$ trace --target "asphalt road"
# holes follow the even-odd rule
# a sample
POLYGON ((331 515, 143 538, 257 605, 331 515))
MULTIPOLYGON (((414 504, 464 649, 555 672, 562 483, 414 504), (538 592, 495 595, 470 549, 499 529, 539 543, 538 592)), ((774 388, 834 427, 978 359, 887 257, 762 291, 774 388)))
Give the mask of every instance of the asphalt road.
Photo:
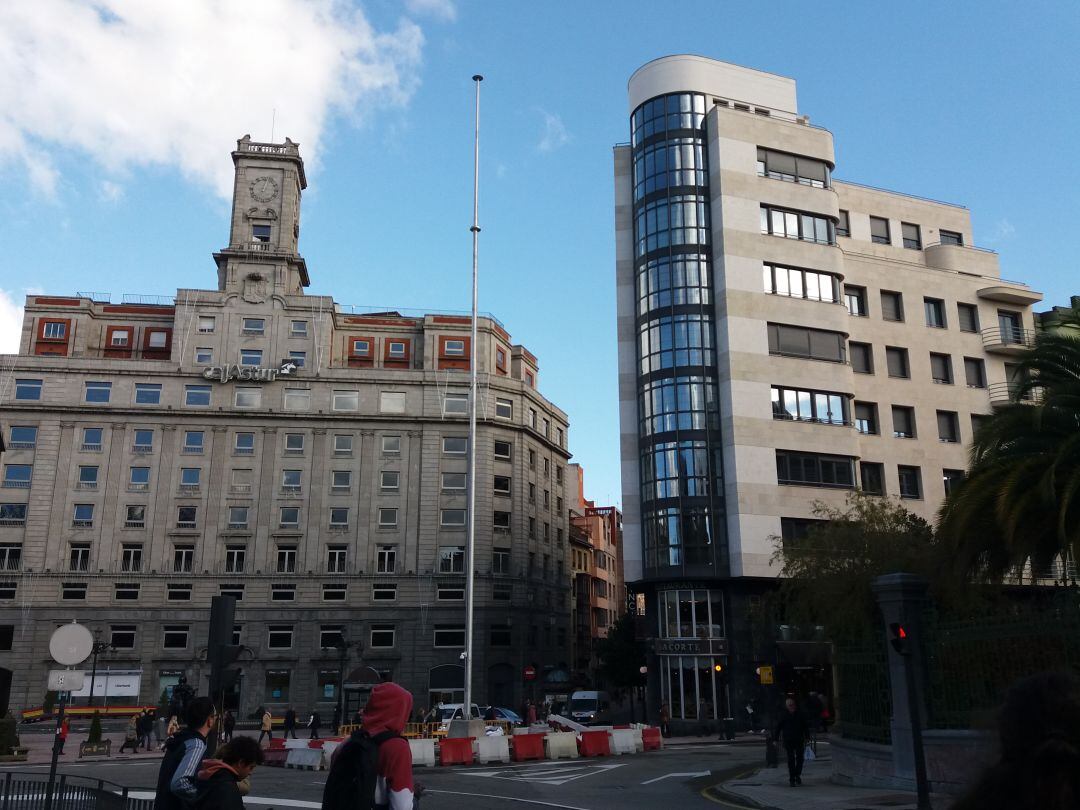
MULTIPOLYGON (((683 746, 637 755, 505 765, 415 769, 414 776, 428 791, 420 806, 425 810, 447 810, 465 807, 483 810, 512 807, 575 810, 626 810, 677 806, 681 810, 718 807, 716 803, 700 795, 701 789, 763 760, 763 749, 755 744, 683 746)), ((260 768, 254 776, 252 794, 246 801, 255 810, 274 808, 318 808, 326 773, 276 768, 260 768)), ((105 779, 133 787, 150 787, 156 782, 158 759, 62 764, 61 772, 105 779)), ((23 766, 13 770, 41 772, 48 766, 23 766)))

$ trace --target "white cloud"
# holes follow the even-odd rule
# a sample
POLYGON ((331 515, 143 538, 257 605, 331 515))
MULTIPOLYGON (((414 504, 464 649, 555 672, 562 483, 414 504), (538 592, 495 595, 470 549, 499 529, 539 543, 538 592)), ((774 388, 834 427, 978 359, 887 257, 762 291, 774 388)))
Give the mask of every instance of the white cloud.
POLYGON ((17 299, 16 294, 0 288, 0 354, 18 354, 23 320, 23 309, 22 299, 17 299))
POLYGON ((569 136, 560 116, 541 109, 539 111, 544 120, 544 131, 538 144, 538 149, 543 152, 550 152, 566 144, 569 140, 569 136))
MULTIPOLYGON (((359 9, 345 0, 261 0, 258 4, 196 0, 171 3, 140 0, 39 0, 5 4, 0 46, 0 162, 22 164, 36 190, 51 196, 59 180, 53 153, 64 149, 87 155, 111 173, 142 164, 177 168, 188 178, 211 186, 225 199, 231 194, 232 166, 226 156, 240 136, 250 132, 255 140, 269 140, 271 118, 276 108, 275 141, 288 136, 300 144, 306 161, 315 166, 327 120, 337 113, 360 125, 377 106, 406 104, 417 85, 424 36, 416 24, 403 18, 394 31, 375 31, 359 9)), ((416 0, 426 6, 445 5, 429 0, 416 0)))
POLYGON ((1009 239, 1016 234, 1016 229, 1009 220, 1002 218, 996 223, 986 238, 987 243, 992 244, 1000 243, 1009 239))
POLYGON ((406 0, 405 4, 408 11, 416 16, 429 16, 448 21, 452 21, 456 19, 457 12, 455 4, 450 0, 406 0))
POLYGON ((109 180, 104 180, 100 186, 99 196, 103 200, 109 202, 116 202, 123 198, 124 194, 123 188, 118 184, 109 180))

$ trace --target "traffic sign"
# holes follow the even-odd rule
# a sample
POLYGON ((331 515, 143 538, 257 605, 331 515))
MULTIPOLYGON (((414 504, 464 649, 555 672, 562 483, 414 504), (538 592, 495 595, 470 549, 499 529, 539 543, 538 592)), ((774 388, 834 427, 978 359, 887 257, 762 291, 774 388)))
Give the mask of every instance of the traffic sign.
POLYGON ((774 683, 774 673, 773 666, 769 665, 763 665, 758 668, 760 683, 764 685, 770 685, 774 683))
POLYGON ((85 685, 85 673, 81 670, 50 670, 48 676, 47 688, 49 691, 62 692, 76 692, 82 690, 85 685))
POLYGON ((93 649, 94 641, 92 633, 84 626, 72 621, 72 623, 59 626, 53 633, 50 639, 49 646, 50 654, 57 663, 67 666, 73 666, 81 663, 89 657, 93 649))
POLYGON ((530 681, 535 680, 536 676, 536 668, 531 665, 525 666, 523 672, 525 681, 530 681))

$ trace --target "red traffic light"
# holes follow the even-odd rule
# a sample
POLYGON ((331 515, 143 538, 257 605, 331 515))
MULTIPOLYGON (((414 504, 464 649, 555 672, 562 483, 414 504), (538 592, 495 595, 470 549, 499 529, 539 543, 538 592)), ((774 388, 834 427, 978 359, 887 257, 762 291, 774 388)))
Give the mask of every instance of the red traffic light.
POLYGON ((890 642, 894 650, 901 655, 909 655, 911 651, 909 645, 909 635, 904 626, 900 623, 891 623, 889 626, 891 637, 890 642))

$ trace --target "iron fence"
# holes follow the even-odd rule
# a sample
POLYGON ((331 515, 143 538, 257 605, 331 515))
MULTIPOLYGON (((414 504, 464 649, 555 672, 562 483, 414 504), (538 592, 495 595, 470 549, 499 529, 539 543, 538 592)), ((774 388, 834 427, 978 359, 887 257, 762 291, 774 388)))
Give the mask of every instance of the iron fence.
POLYGON ((891 741, 890 720, 892 710, 887 655, 883 639, 877 638, 861 644, 840 645, 836 652, 838 727, 842 736, 847 738, 887 744, 891 741))
MULTIPOLYGON (((139 798, 134 798, 135 789, 104 780, 73 775, 59 774, 56 779, 52 797, 52 810, 153 810, 153 791, 145 792, 139 790, 139 798)), ((0 779, 0 810, 45 810, 47 799, 48 774, 8 771, 0 779)))

